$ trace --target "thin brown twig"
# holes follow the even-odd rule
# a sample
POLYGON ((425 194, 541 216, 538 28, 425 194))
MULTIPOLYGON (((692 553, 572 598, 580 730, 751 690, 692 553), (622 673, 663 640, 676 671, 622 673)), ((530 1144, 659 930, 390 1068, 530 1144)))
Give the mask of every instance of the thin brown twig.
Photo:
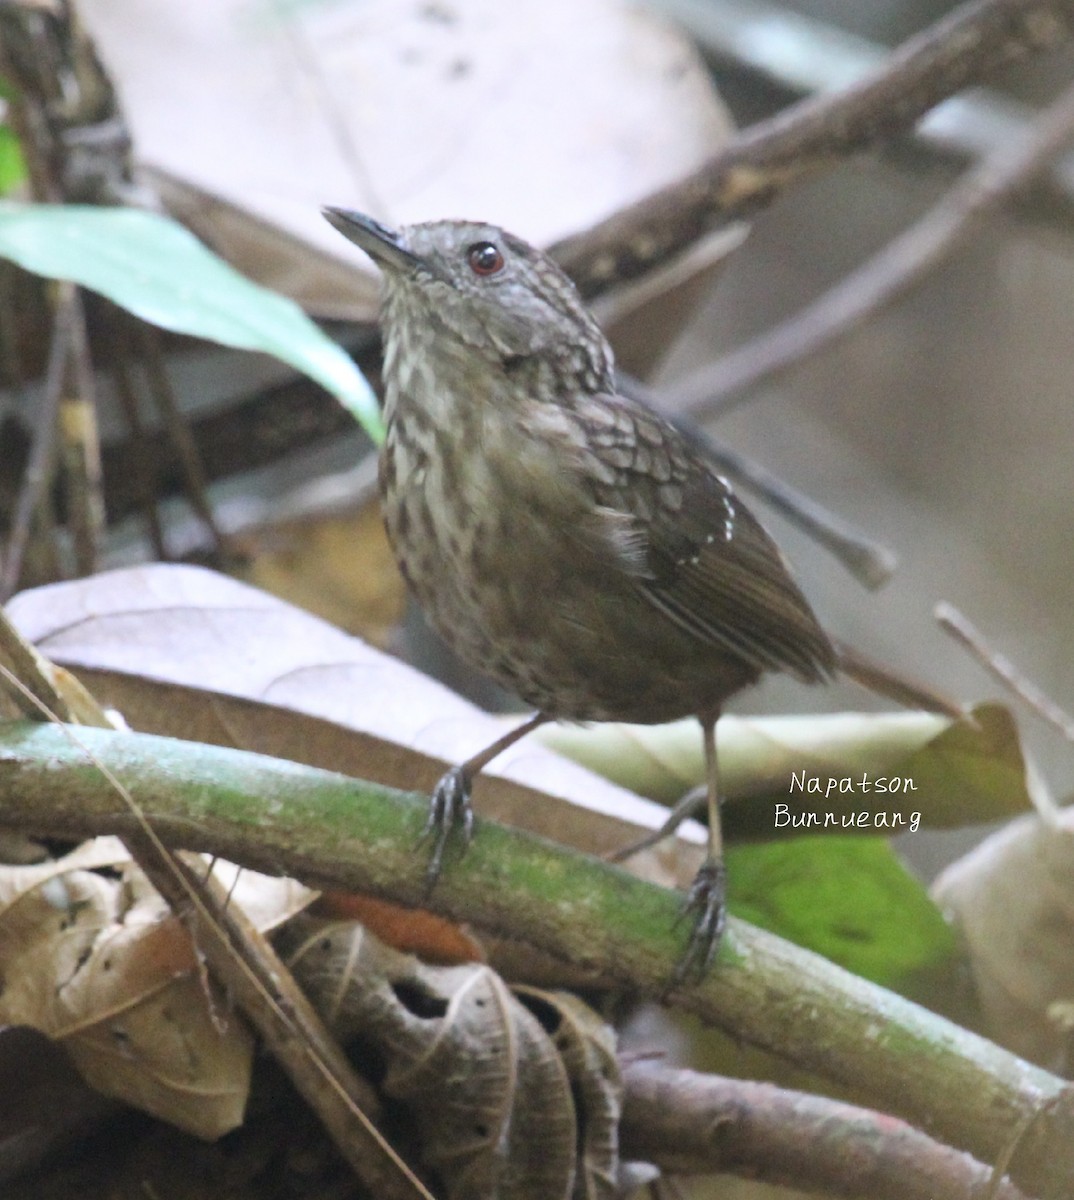
POLYGON ((159 561, 166 561, 168 557, 164 535, 156 500, 154 460, 149 451, 149 443, 131 370, 132 354, 128 323, 121 311, 107 305, 107 315, 111 334, 112 348, 109 364, 115 391, 121 406, 129 433, 129 459, 133 493, 144 520, 155 558, 159 561))
MULTIPOLYGON (((994 1175, 989 1166, 934 1139, 905 1122, 865 1108, 773 1085, 673 1068, 647 1059, 623 1064, 625 1091, 621 1138, 624 1154, 653 1162, 669 1172, 691 1174, 724 1172, 849 1200, 866 1195, 875 1200, 981 1200, 994 1175)), ((1025 1200, 1025 1194, 1007 1179, 995 1181, 995 1200, 1025 1200)))
POLYGON ((183 415, 165 368, 159 335, 156 329, 132 317, 133 324, 142 354, 142 363, 150 391, 165 428, 175 448, 185 483, 187 498, 194 512, 209 532, 216 555, 221 562, 227 559, 227 551, 225 539, 217 524, 207 492, 208 484, 196 443, 183 415))
POLYGON ((356 1175, 375 1195, 398 1200, 433 1200, 431 1194, 390 1146, 367 1114, 376 1104, 368 1085, 360 1078, 267 939, 253 926, 241 908, 231 903, 218 880, 202 878, 197 858, 169 851, 154 837, 151 842, 138 833, 123 836, 150 880, 186 926, 213 973, 224 984, 312 1108, 356 1175))
POLYGON ((18 681, 18 686, 13 688, 11 693, 17 701, 20 712, 33 719, 40 719, 42 710, 54 714, 57 721, 70 722, 74 720, 74 715, 65 697, 57 687, 50 670, 51 664, 47 663, 35 648, 23 639, 9 619, 5 611, 0 607, 0 671, 18 681))
POLYGON ((62 451, 64 489, 67 501, 67 522, 73 534, 76 573, 87 576, 95 571, 105 523, 102 467, 95 395, 95 380, 86 332, 83 300, 79 294, 79 319, 74 323, 69 350, 68 372, 69 384, 61 399, 59 413, 59 435, 62 451))
POLYGON ((27 377, 19 335, 19 314, 16 297, 19 269, 7 259, 0 261, 0 386, 22 391, 27 377))
POLYGON ((1074 135, 1074 88, 1069 88, 1035 120, 1021 141, 1001 146, 967 172, 924 217, 794 316, 674 385, 670 390, 676 409, 689 412, 697 419, 712 419, 741 403, 752 390, 779 377, 820 349, 853 332, 867 319, 902 296, 976 233, 985 219, 1000 209, 1009 198, 1048 166, 1074 135))
MULTIPOLYGON (((56 441, 62 449, 69 522, 73 528, 76 565, 83 574, 93 571, 104 526, 103 479, 83 304, 79 290, 68 281, 53 285, 53 347, 46 379, 44 400, 38 412, 30 464, 24 478, 0 585, 0 598, 10 595, 18 585, 24 555, 35 525, 52 529, 46 492, 56 468, 56 441)), ((69 8, 57 7, 34 11, 33 6, 8 5, 0 8, 0 73, 14 86, 8 113, 25 158, 33 197, 40 202, 63 203, 68 197, 64 139, 76 114, 93 121, 104 75, 84 34, 79 41, 77 22, 71 22, 69 8), (60 71, 63 46, 82 70, 60 71)))
POLYGON ((68 282, 56 285, 52 338, 42 397, 37 409, 29 459, 21 483, 0 579, 0 599, 7 599, 17 588, 35 517, 52 480, 55 467, 57 422, 61 402, 67 382, 71 346, 82 318, 81 306, 77 289, 68 282))
POLYGON ((955 606, 942 601, 934 610, 935 618, 942 628, 967 649, 982 666, 1035 713, 1055 728, 1069 741, 1074 742, 1074 718, 1064 710, 1041 689, 1027 678, 1010 660, 990 646, 978 629, 955 606))
POLYGON ((62 202, 62 190, 56 169, 53 137, 45 109, 57 82, 43 67, 49 60, 46 37, 37 14, 8 5, 0 6, 0 74, 14 89, 7 105, 6 118, 14 132, 25 159, 31 194, 37 200, 53 203, 62 202))

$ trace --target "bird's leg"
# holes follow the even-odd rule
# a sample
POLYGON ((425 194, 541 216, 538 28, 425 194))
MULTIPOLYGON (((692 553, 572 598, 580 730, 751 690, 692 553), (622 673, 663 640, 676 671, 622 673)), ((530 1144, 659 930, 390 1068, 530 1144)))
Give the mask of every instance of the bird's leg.
POLYGON ((461 825, 464 850, 472 837, 473 817, 470 796, 474 777, 497 756, 530 732, 550 719, 546 714, 538 713, 519 726, 509 731, 476 755, 445 772, 432 791, 427 820, 419 840, 433 839, 433 847, 425 872, 427 893, 431 891, 441 874, 443 855, 452 830, 461 825))
POLYGON ((707 804, 708 784, 702 784, 687 791, 670 810, 668 816, 661 826, 633 842, 605 855, 606 860, 615 863, 622 862, 640 852, 658 844, 676 831, 683 822, 692 817, 696 817, 707 804))
POLYGON ((676 981, 682 981, 691 977, 700 978, 705 974, 717 954, 726 923, 725 896, 725 872, 721 823, 718 768, 715 735, 716 723, 720 715, 718 711, 700 714, 699 718, 702 728, 706 767, 708 822, 708 853, 691 886, 683 911, 693 916, 694 925, 686 951, 676 970, 676 981))

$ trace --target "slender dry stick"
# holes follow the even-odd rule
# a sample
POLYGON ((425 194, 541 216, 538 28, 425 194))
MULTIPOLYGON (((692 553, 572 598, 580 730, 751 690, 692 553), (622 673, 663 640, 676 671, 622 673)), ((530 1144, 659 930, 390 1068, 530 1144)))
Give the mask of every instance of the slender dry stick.
POLYGON ((203 523, 210 534, 216 555, 223 561, 227 556, 225 540, 216 522, 207 493, 208 486, 197 446, 180 408, 165 367, 159 334, 156 330, 135 318, 131 318, 142 352, 142 362, 151 393, 165 428, 176 450, 185 483, 187 498, 194 512, 203 523))
POLYGON ((135 389, 131 368, 132 354, 127 322, 120 311, 108 305, 108 314, 112 345, 110 367, 115 390, 120 402, 130 437, 130 471, 134 481, 134 491, 144 519, 155 559, 166 562, 168 554, 156 501, 153 464, 149 449, 149 441, 141 414, 138 395, 135 389))
POLYGON ((1017 143, 1002 145, 972 169, 917 223, 793 317, 675 384, 669 391, 677 409, 691 413, 698 419, 712 419, 741 403, 752 389, 776 379, 823 347, 851 333, 867 319, 902 296, 979 231, 985 219, 1001 208, 1015 192, 1045 170, 1074 135, 1074 86, 1049 105, 1017 143))
POLYGON ((80 315, 77 291, 71 283, 59 283, 56 287, 52 337, 43 393, 36 413, 29 460, 21 483, 0 579, 0 600, 9 597, 17 588, 36 513, 40 510, 44 496, 51 483, 55 466, 57 419, 68 373, 70 349, 80 315))
POLYGON ((9 260, 0 260, 0 374, 6 387, 23 390, 27 375, 20 346, 18 312, 16 308, 16 297, 19 284, 19 269, 9 260))
MULTIPOLYGON (((62 362, 52 357, 35 435, 35 451, 40 444, 41 454, 37 459, 32 455, 22 494, 36 498, 34 504, 18 508, 0 586, 0 597, 10 596, 17 585, 23 557, 35 519, 45 510, 44 490, 52 480, 57 432, 62 452, 69 522, 73 530, 76 565, 81 574, 94 570, 104 526, 103 482, 97 421, 93 402, 94 380, 89 355, 81 293, 69 281, 54 285, 54 346, 63 345, 62 362)), ((67 11, 32 12, 33 6, 8 6, 0 14, 0 71, 15 89, 8 110, 27 162, 32 194, 38 200, 59 204, 65 201, 64 136, 78 101, 99 101, 100 91, 91 86, 88 75, 76 71, 64 75, 56 68, 56 27, 62 27, 67 11)), ((92 56, 84 37, 81 45, 92 56)))
POLYGON ((85 311, 82 295, 77 293, 77 318, 73 324, 68 363, 69 386, 64 391, 59 410, 59 432, 62 449, 63 477, 67 502, 67 521, 73 533, 76 572, 81 575, 91 574, 96 568, 105 522, 101 457, 95 398, 95 382, 85 325, 85 311))
POLYGON ((1074 0, 970 0, 897 48, 881 68, 842 91, 809 98, 750 128, 691 176, 646 198, 592 228, 557 244, 553 252, 587 297, 642 274, 667 261, 712 230, 766 206, 789 184, 831 166, 834 162, 906 131, 935 104, 1023 56, 1059 45, 1074 33, 1074 0))
MULTIPOLYGON (((872 1200, 982 1200, 992 1177, 987 1165, 934 1139, 909 1124, 873 1110, 768 1084, 669 1067, 647 1058, 623 1063, 624 1101, 620 1136, 623 1155, 654 1163, 670 1174, 732 1173, 774 1184, 855 1200, 866 1195, 872 1200)), ((1025 1200, 1025 1194, 1010 1181, 996 1180, 995 1200, 1025 1200)))
MULTIPOLYGON (((1023 1190, 1044 1192, 1074 1177, 1074 1087, 982 1038, 743 921, 730 920, 726 944, 715 969, 697 987, 668 988, 687 931, 677 923, 682 897, 568 849, 483 821, 467 854, 439 883, 432 902, 441 914, 529 944, 595 976, 665 1000, 808 1069, 849 1086, 871 1107, 897 1114, 985 1162, 1001 1154, 1017 1124, 1040 1113, 1012 1165, 1010 1175, 1023 1190)), ((428 798, 245 752, 154 737, 87 729, 79 733, 93 760, 52 726, 13 723, 0 729, 0 825, 59 836, 126 835, 135 822, 99 769, 100 762, 119 777, 152 816, 153 830, 167 844, 215 854, 256 869, 288 874, 311 884, 359 891, 416 907, 424 898, 423 870, 413 846, 426 814, 428 798)))
POLYGON ((184 924, 215 977, 225 985, 239 1008, 259 1031, 271 1051, 318 1117, 357 1177, 377 1196, 390 1200, 434 1200, 426 1188, 385 1140, 367 1114, 375 1108, 375 1098, 368 1084, 359 1077, 271 945, 236 906, 229 903, 220 885, 190 864, 144 833, 127 833, 124 839, 149 879, 184 924))
MULTIPOLYGON (((4 610, 0 607, 0 672, 8 679, 16 679, 17 685, 10 690, 23 713, 33 719, 40 719, 42 710, 56 715, 57 720, 68 722, 75 719, 66 698, 57 687, 48 663, 35 648, 25 641, 12 624, 4 610)), ((102 721, 103 727, 108 727, 108 721, 102 721)))
POLYGON ((979 663, 1035 713, 1058 730, 1069 741, 1074 742, 1074 717, 1067 713, 1018 669, 1012 661, 993 649, 973 624, 953 605, 943 602, 935 607, 934 616, 942 628, 969 650, 979 663))
POLYGON ((0 75, 8 84, 12 92, 7 101, 5 117, 13 129, 25 159, 31 194, 36 200, 54 203, 63 202, 62 188, 57 174, 52 133, 46 113, 48 103, 57 99, 56 90, 60 83, 44 67, 50 60, 40 15, 31 12, 29 7, 2 4, 0 8, 0 75))

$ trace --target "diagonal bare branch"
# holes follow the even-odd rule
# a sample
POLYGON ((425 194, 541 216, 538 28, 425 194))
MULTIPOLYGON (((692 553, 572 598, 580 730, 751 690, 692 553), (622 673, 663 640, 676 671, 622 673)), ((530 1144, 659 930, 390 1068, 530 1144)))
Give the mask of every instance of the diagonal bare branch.
POLYGON ((970 0, 897 48, 881 68, 845 90, 804 100, 750 128, 694 174, 646 198, 588 230, 558 243, 553 252, 587 297, 616 284, 637 277, 667 261, 713 229, 763 208, 791 183, 904 132, 934 105, 1019 58, 1060 45, 1074 33, 1074 0, 970 0))

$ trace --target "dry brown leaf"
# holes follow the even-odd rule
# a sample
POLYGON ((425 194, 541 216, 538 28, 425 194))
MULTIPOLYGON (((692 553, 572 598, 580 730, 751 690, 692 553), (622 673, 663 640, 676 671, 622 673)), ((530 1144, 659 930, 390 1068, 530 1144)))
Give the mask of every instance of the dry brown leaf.
MULTIPOLYGON (((12 599, 7 612, 20 631, 49 657, 76 672, 102 702, 118 708, 136 729, 268 753, 403 788, 429 791, 447 764, 462 760, 501 734, 504 725, 426 676, 329 625, 266 594, 202 568, 157 563, 35 589, 12 599)), ((524 739, 478 778, 473 795, 478 812, 595 854, 617 850, 663 822, 667 812, 524 739)), ((700 865, 702 832, 690 823, 680 836, 630 860, 629 870, 663 885, 686 886, 700 865)))
POLYGON ((402 619, 405 608, 405 587, 389 547, 378 506, 371 502, 353 512, 274 522, 245 537, 245 547, 251 554, 250 565, 238 573, 242 579, 383 648, 402 619))
MULTIPOLYGON (((249 1081, 253 1045, 246 1029, 221 996, 207 992, 189 936, 135 866, 118 839, 100 837, 57 860, 30 866, 0 867, 0 1022, 31 1026, 64 1045, 82 1076, 92 1087, 202 1137, 216 1138, 241 1122, 249 1081)), ((264 929, 302 909, 313 895, 296 884, 217 863, 224 885, 264 929)))
POLYGON ((132 870, 126 852, 116 839, 97 839, 54 863, 0 870, 0 961, 6 986, 0 996, 0 1022, 33 1026, 66 1047, 82 1076, 94 1087, 204 1137, 216 1137, 241 1122, 249 1078, 252 1045, 244 1026, 233 1017, 219 1028, 208 1010, 189 938, 157 897, 145 891, 132 902, 122 877, 132 870), (118 879, 96 873, 103 866, 122 873, 118 879))
POLYGON ((486 955, 483 947, 460 926, 427 910, 405 908, 371 896, 351 893, 324 892, 310 913, 325 920, 359 922, 379 939, 400 952, 416 955, 425 962, 440 965, 455 965, 467 962, 484 962, 486 955))
POLYGON ((1017 818, 946 869, 933 885, 932 895, 964 939, 980 1001, 992 1037, 1019 1054, 1050 1069, 1069 1072, 1074 1044, 1062 1015, 1074 999, 1074 809, 1062 809, 1051 820, 1033 815, 1017 818))
POLYGON ((544 1200, 611 1196, 617 1156, 614 1128, 609 1127, 619 1114, 612 1034, 582 1004, 568 997, 542 997, 545 1020, 550 1004, 555 1006, 556 1039, 511 992, 496 973, 486 966, 430 967, 388 948, 357 924, 319 926, 301 920, 282 935, 290 946, 289 964, 341 1041, 358 1043, 369 1062, 378 1061, 383 1092, 406 1106, 418 1130, 424 1162, 437 1173, 448 1197, 544 1200), (582 1098, 583 1112, 576 1111, 574 1093, 582 1098))

